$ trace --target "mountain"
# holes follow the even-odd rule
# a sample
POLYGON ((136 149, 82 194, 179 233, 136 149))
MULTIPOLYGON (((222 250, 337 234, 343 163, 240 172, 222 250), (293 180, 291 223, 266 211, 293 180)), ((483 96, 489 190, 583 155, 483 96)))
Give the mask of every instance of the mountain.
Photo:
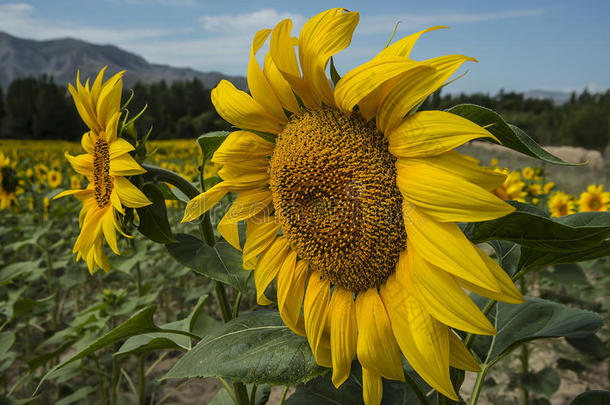
POLYGON ((206 87, 212 88, 222 79, 226 79, 232 82, 237 87, 243 89, 247 88, 246 79, 240 76, 227 76, 219 72, 202 72, 188 68, 179 68, 163 65, 150 63, 141 57, 112 45, 98 45, 75 39, 70 38, 40 41, 18 38, 0 31, 0 86, 6 88, 14 79, 31 76, 37 77, 43 75, 52 76, 56 84, 74 83, 79 68, 81 78, 94 77, 103 66, 108 66, 106 77, 121 70, 125 70, 124 82, 127 89, 136 82, 154 82, 162 80, 169 82, 197 78, 203 82, 206 87))
POLYGON ((542 99, 548 99, 552 100, 554 105, 560 105, 564 104, 570 100, 571 93, 559 91, 543 90, 531 90, 524 92, 525 98, 542 99))

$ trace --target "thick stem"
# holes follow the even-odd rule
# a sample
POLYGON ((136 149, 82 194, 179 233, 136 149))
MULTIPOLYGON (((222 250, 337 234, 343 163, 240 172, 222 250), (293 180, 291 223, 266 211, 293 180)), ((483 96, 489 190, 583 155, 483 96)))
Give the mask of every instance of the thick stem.
POLYGON ((138 405, 145 405, 145 381, 144 362, 143 355, 138 356, 138 371, 137 369, 138 377, 138 405))
POLYGON ((284 390, 283 390, 279 405, 283 405, 285 401, 286 397, 289 387, 290 386, 285 386, 284 390))
POLYGON ((233 385, 234 390, 237 402, 238 405, 249 405, 249 401, 248 394, 246 387, 243 383, 238 383, 234 382, 233 385))

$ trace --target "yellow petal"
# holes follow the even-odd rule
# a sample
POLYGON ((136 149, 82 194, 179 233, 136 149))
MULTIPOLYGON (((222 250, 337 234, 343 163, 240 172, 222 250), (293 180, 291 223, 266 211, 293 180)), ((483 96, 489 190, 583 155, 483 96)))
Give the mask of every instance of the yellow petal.
POLYGON ((347 113, 351 112, 354 106, 375 90, 388 81, 399 76, 401 80, 417 80, 418 74, 426 70, 433 71, 433 68, 412 60, 406 58, 396 57, 385 57, 387 58, 374 59, 353 69, 344 75, 339 81, 336 86, 334 97, 337 107, 347 113))
POLYGON ((230 217, 226 213, 216 227, 222 237, 232 246, 236 249, 241 251, 241 247, 239 237, 238 222, 234 222, 230 221, 230 217))
POLYGON ((515 208, 490 192, 457 176, 446 171, 437 169, 431 165, 419 164, 414 161, 399 159, 396 165, 397 169, 397 184, 404 198, 435 220, 442 222, 471 222, 484 221, 498 218, 513 212, 515 208))
POLYGON ((133 208, 137 208, 145 206, 152 204, 150 200, 135 186, 127 179, 124 177, 116 177, 114 180, 114 186, 116 189, 119 198, 122 204, 127 207, 133 208))
POLYGON ((113 210, 109 209, 103 218, 102 230, 103 229, 104 236, 108 244, 115 254, 120 254, 118 248, 115 229, 114 222, 114 215, 113 210))
POLYGON ((472 244, 464 235, 455 223, 443 223, 435 220, 408 203, 403 202, 403 216, 407 233, 412 247, 421 255, 445 271, 489 290, 499 292, 500 288, 495 278, 483 261, 472 244))
POLYGON ((110 176, 131 176, 146 173, 146 170, 141 167, 131 156, 127 154, 123 154, 116 157, 110 160, 110 176))
POLYGON ((409 242, 407 248, 409 252, 411 278, 406 277, 398 281, 409 280, 419 300, 425 307, 430 314, 441 322, 451 327, 464 331, 477 334, 494 335, 496 332, 493 326, 486 317, 463 290, 452 276, 427 261, 418 253, 410 249, 409 242))
POLYGON ((260 104, 265 110, 265 111, 273 116, 280 122, 286 122, 287 119, 281 104, 274 91, 264 74, 256 59, 256 54, 260 48, 264 43, 271 32, 271 29, 264 29, 259 31, 255 34, 251 48, 247 74, 248 86, 254 100, 260 104))
POLYGON ((379 108, 377 116, 377 125, 382 133, 388 134, 398 126, 406 115, 409 112, 429 95, 440 88, 445 81, 458 69, 461 64, 467 60, 476 61, 475 59, 460 55, 450 55, 423 61, 421 62, 437 69, 433 71, 426 71, 419 76, 417 81, 408 81, 396 82, 391 90, 387 95, 379 108))
POLYGON ((296 113, 301 112, 296 98, 290 85, 276 66, 269 51, 265 59, 263 71, 270 85, 280 101, 284 109, 296 113))
POLYGON ((119 156, 135 150, 134 146, 127 141, 123 139, 117 139, 111 143, 109 148, 110 154, 110 158, 111 160, 119 156))
POLYGON ((352 292, 336 287, 333 292, 330 307, 330 321, 331 327, 330 331, 331 355, 333 369, 332 380, 333 384, 337 388, 348 378, 351 370, 351 363, 356 353, 357 339, 356 307, 352 292))
POLYGON ((330 284, 328 280, 322 279, 317 273, 313 273, 309 278, 304 301, 304 314, 306 335, 311 349, 318 364, 327 367, 332 367, 332 362, 324 356, 322 356, 321 344, 327 319, 329 306, 330 292, 330 284))
POLYGON ((60 193, 59 193, 53 197, 54 200, 57 199, 70 195, 76 195, 74 196, 78 198, 80 197, 93 196, 94 192, 93 190, 87 189, 73 189, 69 190, 66 190, 60 193))
POLYGON ((218 171, 218 175, 226 182, 231 191, 239 191, 243 190, 263 187, 269 185, 268 160, 266 159, 258 159, 256 160, 252 160, 246 164, 226 164, 218 171))
MULTIPOLYGON (((282 264, 290 248, 290 246, 287 238, 283 236, 277 238, 261 255, 254 272, 254 279, 257 292, 257 301, 259 305, 268 305, 272 303, 265 295, 265 290, 269 284, 275 277, 279 271, 282 264)), ((290 258, 296 260, 296 255, 290 258)))
MULTIPOLYGON (((449 372, 449 343, 447 327, 429 315, 414 295, 413 295, 398 282, 396 272, 380 287, 380 293, 384 304, 390 317, 393 332, 401 350, 411 366, 425 381, 444 395, 457 401, 457 397, 451 382, 449 372)), ((402 268, 398 265, 397 273, 402 268)), ((406 257, 401 261, 406 262, 406 257)))
POLYGON ((223 164, 230 162, 239 162, 249 160, 253 158, 257 159, 271 156, 274 148, 272 144, 255 134, 247 131, 235 131, 228 135, 227 137, 213 155, 211 162, 223 164))
POLYGON ((378 405, 381 403, 383 392, 383 388, 381 376, 379 374, 372 370, 362 367, 362 375, 363 393, 363 397, 365 405, 378 405))
POLYGON ((73 168, 76 172, 85 176, 91 177, 93 174, 93 156, 89 154, 83 154, 75 156, 71 156, 66 151, 65 156, 73 168))
POLYGON ((376 288, 371 288, 363 292, 358 293, 356 300, 356 314, 358 330, 357 351, 358 358, 363 367, 371 370, 388 379, 404 381, 404 373, 401 362, 399 348, 393 333, 388 315, 376 288))
MULTIPOLYGON (((101 129, 95 118, 95 115, 90 106, 83 99, 80 93, 70 83, 68 88, 77 109, 81 118, 90 129, 94 131, 100 131, 101 129)), ((77 87, 82 87, 79 82, 77 77, 77 87)))
POLYGON ((501 291, 497 292, 487 290, 462 279, 458 278, 457 280, 459 284, 468 290, 482 296, 496 300, 513 304, 519 304, 525 302, 525 301, 521 293, 508 275, 496 262, 480 249, 476 248, 478 253, 496 279, 501 291))
POLYGON ((94 253, 94 259, 95 263, 107 273, 110 271, 110 264, 107 256, 104 254, 102 246, 101 239, 96 243, 95 243, 92 249, 94 253))
POLYGON ((96 142, 95 136, 92 132, 88 131, 88 132, 84 133, 81 139, 81 144, 83 148, 84 149, 85 149, 87 153, 91 154, 94 152, 95 144, 95 140, 96 142))
POLYGON ((222 80, 211 92, 211 100, 220 116, 232 124, 240 128, 255 130, 276 134, 280 131, 280 122, 275 118, 265 111, 266 110, 248 94, 238 89, 231 83, 226 80, 222 80))
POLYGON ((479 138, 486 138, 497 139, 485 129, 466 119, 453 114, 441 111, 420 111, 407 118, 394 130, 388 134, 389 152, 395 156, 405 158, 419 158, 439 155, 454 149, 471 140, 479 138))
POLYGON ((302 307, 307 277, 308 263, 302 260, 294 265, 291 257, 293 254, 296 260, 296 251, 291 251, 282 265, 277 276, 277 288, 278 308, 281 316, 285 324, 295 333, 304 337, 305 333, 303 319, 301 316, 301 307, 302 307))
POLYGON ((223 198, 227 194, 228 190, 227 184, 221 182, 205 192, 190 200, 186 207, 184 216, 181 222, 183 223, 192 221, 202 215, 223 198))
POLYGON ((375 57, 380 58, 392 56, 397 56, 408 57, 412 49, 416 42, 422 34, 432 31, 440 29, 449 28, 445 26, 435 26, 430 28, 429 28, 410 35, 398 41, 384 49, 375 57))
POLYGON ((122 214, 125 215, 125 211, 124 210, 116 188, 113 188, 113 189, 110 196, 110 200, 113 208, 122 214))
POLYGON ((350 44, 353 32, 359 22, 359 14, 355 12, 347 12, 343 9, 335 8, 321 13, 308 20, 304 25, 299 38, 299 57, 304 77, 318 103, 323 103, 330 106, 334 105, 333 89, 326 75, 326 68, 330 57, 344 49, 350 44))
POLYGON ((255 218, 247 222, 246 235, 246 239, 243 250, 243 267, 248 270, 253 269, 257 255, 264 251, 275 239, 280 229, 280 225, 275 221, 275 217, 271 217, 267 218, 255 218))
POLYGON ((439 155, 435 158, 419 158, 401 159, 402 164, 408 164, 413 163, 417 165, 427 165, 461 177, 467 181, 489 191, 495 190, 499 185, 503 184, 506 178, 505 174, 480 166, 477 160, 466 155, 462 155, 455 151, 450 151, 439 155))
POLYGON ((299 96, 307 107, 312 108, 317 105, 309 88, 301 76, 300 70, 297 61, 291 34, 291 30, 293 25, 291 20, 285 19, 277 24, 271 35, 270 44, 270 55, 275 65, 292 88, 299 96))
POLYGON ((480 366, 466 347, 460 338, 453 332, 449 330, 450 361, 450 365, 455 368, 475 372, 480 372, 480 366))
POLYGON ((120 101, 122 93, 122 77, 125 71, 120 71, 105 82, 102 87, 96 106, 97 111, 96 111, 98 122, 103 125, 104 128, 108 128, 113 115, 119 111, 120 107, 120 101))

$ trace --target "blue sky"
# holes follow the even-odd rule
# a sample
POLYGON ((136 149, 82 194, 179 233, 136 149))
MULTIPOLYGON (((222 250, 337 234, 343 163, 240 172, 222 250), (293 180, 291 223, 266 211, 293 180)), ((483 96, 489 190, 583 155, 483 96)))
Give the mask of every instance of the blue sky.
POLYGON ((610 13, 610 1, 454 1, 356 1, 332 2, 312 0, 295 2, 285 1, 115 0, 78 1, 58 0, 34 0, 12 1, 0 0, 0 29, 16 36, 35 39, 49 39, 69 36, 100 44, 110 43, 145 57, 149 62, 245 75, 251 38, 257 29, 271 27, 284 18, 292 18, 297 30, 311 16, 330 7, 340 6, 360 12, 360 22, 349 48, 337 55, 336 63, 340 74, 369 59, 386 43, 396 22, 401 21, 397 38, 433 25, 447 25, 451 29, 432 32, 421 38, 412 57, 418 59, 447 54, 460 53, 475 57, 480 62, 467 64, 468 74, 446 89, 451 92, 496 92, 501 88, 520 91, 535 89, 570 91, 588 88, 594 92, 610 88, 610 25, 606 21, 610 13))

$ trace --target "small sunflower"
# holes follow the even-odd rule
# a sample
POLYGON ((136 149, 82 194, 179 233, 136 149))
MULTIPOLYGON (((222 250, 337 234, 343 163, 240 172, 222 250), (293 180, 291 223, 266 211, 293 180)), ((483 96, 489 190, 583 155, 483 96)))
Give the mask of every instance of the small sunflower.
POLYGON ((236 224, 246 220, 246 240, 243 249, 243 268, 253 269, 259 304, 270 304, 264 290, 276 278, 279 311, 285 324, 297 334, 306 335, 317 363, 333 369, 332 381, 338 388, 348 377, 354 355, 363 366, 363 393, 366 404, 379 404, 382 394, 382 378, 404 380, 400 351, 429 384, 450 398, 458 399, 449 378, 449 366, 478 371, 478 365, 453 329, 482 334, 495 334, 494 328, 462 288, 507 302, 522 302, 522 297, 505 272, 493 260, 467 240, 455 222, 490 220, 510 213, 515 209, 489 192, 503 183, 506 175, 482 167, 452 149, 474 138, 495 138, 487 130, 459 116, 440 111, 409 112, 444 84, 469 57, 458 55, 443 56, 418 62, 408 56, 419 35, 442 27, 434 27, 409 36, 384 49, 370 61, 346 73, 334 87, 325 74, 330 57, 348 46, 360 15, 337 7, 317 15, 305 23, 298 39, 291 37, 292 22, 286 18, 273 29, 260 30, 253 39, 248 67, 248 95, 223 79, 210 95, 218 114, 240 129, 230 134, 211 159, 224 167, 217 173, 223 181, 189 202, 183 221, 193 220, 216 204, 230 191, 239 194, 217 227, 224 238, 241 251, 236 224), (255 55, 270 36, 270 50, 261 69, 255 55))
POLYGON ((493 191, 496 195, 504 200, 515 200, 521 202, 525 202, 524 198, 527 194, 525 190, 524 191, 525 183, 521 179, 521 174, 517 171, 510 172, 506 169, 495 168, 494 171, 506 175, 504 182, 493 191))
POLYGON ((16 194, 18 183, 17 175, 10 161, 9 157, 0 152, 0 210, 12 207, 11 205, 17 206, 19 205, 16 194))
POLYGON ((77 74, 76 89, 70 84, 69 89, 81 117, 90 130, 83 135, 81 143, 87 153, 76 156, 72 156, 66 152, 66 157, 76 172, 86 177, 90 184, 84 189, 72 189, 58 194, 55 199, 68 195, 73 195, 83 203, 79 218, 81 232, 75 243, 73 252, 78 254, 77 259, 84 257, 91 273, 98 267, 109 272, 109 263, 102 247, 103 237, 115 253, 119 254, 115 229, 124 234, 117 221, 116 213, 125 214, 124 207, 135 208, 151 204, 144 194, 125 177, 145 173, 145 170, 128 154, 135 149, 128 141, 117 137, 117 128, 120 115, 120 102, 122 91, 122 72, 118 73, 106 81, 102 82, 105 67, 99 73, 91 88, 88 81, 82 85, 77 74))
POLYGON ((62 174, 58 171, 53 169, 48 172, 47 176, 47 180, 48 186, 52 189, 54 189, 60 186, 62 181, 62 174))
POLYGON ((543 191, 542 185, 540 184, 534 183, 536 184, 530 184, 528 187, 528 194, 531 196, 535 197, 541 195, 543 191))
POLYGON ((574 196, 572 196, 560 191, 559 191, 550 196, 548 201, 548 205, 551 215, 555 217, 560 217, 571 214, 575 213, 575 207, 574 196))
POLYGON ((521 172, 524 179, 529 180, 531 180, 535 175, 535 171, 533 168, 529 167, 525 167, 521 172))
POLYGON ((603 192, 603 185, 598 185, 592 184, 588 186, 587 191, 583 192, 580 196, 578 203, 580 212, 597 211, 608 211, 610 204, 610 192, 603 192))
POLYGON ((494 157, 490 161, 490 165, 493 167, 495 167, 499 165, 499 159, 494 157))
POLYGON ((555 187, 555 183, 553 181, 547 182, 549 183, 544 184, 543 189, 544 194, 549 194, 554 187, 555 187))

